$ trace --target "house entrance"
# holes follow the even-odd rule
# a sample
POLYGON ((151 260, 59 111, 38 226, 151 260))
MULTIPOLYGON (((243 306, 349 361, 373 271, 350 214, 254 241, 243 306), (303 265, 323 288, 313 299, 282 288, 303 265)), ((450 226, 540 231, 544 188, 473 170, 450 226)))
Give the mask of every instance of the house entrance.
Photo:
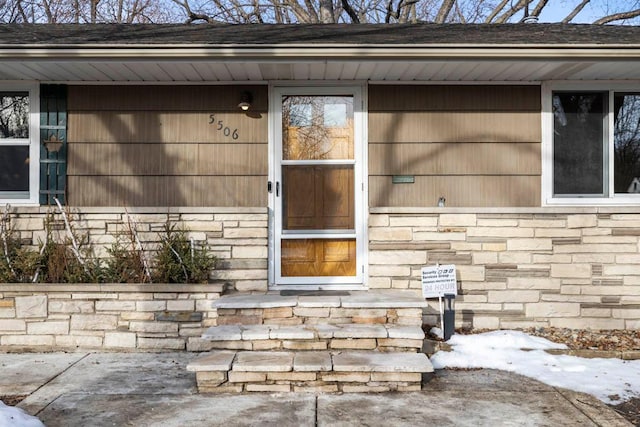
POLYGON ((274 88, 272 102, 276 110, 274 115, 275 139, 274 144, 275 186, 272 190, 274 219, 273 248, 274 285, 330 288, 336 286, 343 288, 348 284, 361 286, 363 282, 363 213, 362 146, 362 103, 359 88, 287 88, 274 88))

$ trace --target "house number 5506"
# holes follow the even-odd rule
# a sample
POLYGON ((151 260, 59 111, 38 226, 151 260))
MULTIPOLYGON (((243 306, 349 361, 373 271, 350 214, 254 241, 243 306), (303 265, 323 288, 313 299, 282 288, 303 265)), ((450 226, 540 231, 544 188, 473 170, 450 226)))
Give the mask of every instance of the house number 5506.
POLYGON ((230 137, 235 140, 237 140, 239 136, 238 133, 238 129, 233 129, 233 130, 224 124, 223 120, 216 120, 215 115, 210 113, 209 120, 209 124, 216 126, 217 131, 222 133, 226 137, 230 137))

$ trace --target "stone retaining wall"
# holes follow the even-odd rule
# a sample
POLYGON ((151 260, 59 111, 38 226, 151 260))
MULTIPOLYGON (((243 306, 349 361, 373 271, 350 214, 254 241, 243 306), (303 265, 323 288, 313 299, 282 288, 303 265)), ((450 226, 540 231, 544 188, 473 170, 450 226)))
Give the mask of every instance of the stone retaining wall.
MULTIPOLYGON (((410 290, 420 292, 420 270, 422 266, 453 263, 457 266, 460 296, 456 300, 457 326, 480 328, 557 327, 603 329, 640 329, 640 208, 603 208, 474 209, 373 209, 369 217, 369 287, 410 290)), ((429 316, 428 321, 436 322, 435 316, 429 316)), ((437 299, 431 306, 437 307, 437 299)))
POLYGON ((201 285, 142 285, 124 284, 120 285, 62 284, 0 284, 0 350, 9 350, 13 348, 56 349, 74 349, 185 350, 190 338, 199 338, 206 328, 216 324, 216 313, 212 303, 219 298, 223 288, 221 284, 201 285))
MULTIPOLYGON (((131 208, 127 209, 112 207, 108 208, 70 208, 70 215, 74 230, 78 236, 87 236, 97 256, 107 256, 106 249, 114 243, 118 234, 128 229, 128 216, 136 222, 139 237, 145 250, 153 250, 159 239, 159 232, 163 231, 168 220, 170 224, 189 230, 189 235, 196 242, 201 244, 205 243, 218 260, 212 279, 225 282, 239 291, 266 291, 268 270, 267 265, 267 223, 268 217, 266 208, 167 208, 131 208)), ((19 232, 21 239, 35 247, 46 239, 45 222, 48 213, 55 213, 56 209, 44 207, 18 207, 11 209, 11 227, 19 232)), ((59 214, 54 214, 51 228, 64 236, 64 224, 59 214)))

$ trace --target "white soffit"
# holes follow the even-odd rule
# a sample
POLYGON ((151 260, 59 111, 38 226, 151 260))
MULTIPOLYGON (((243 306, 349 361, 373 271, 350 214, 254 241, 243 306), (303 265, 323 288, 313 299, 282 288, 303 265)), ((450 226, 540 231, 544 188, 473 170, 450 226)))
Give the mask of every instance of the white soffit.
POLYGON ((57 82, 219 82, 237 81, 242 82, 277 80, 363 80, 396 82, 405 81, 510 81, 517 82, 555 80, 640 80, 640 60, 584 60, 576 61, 555 59, 551 61, 541 59, 529 60, 369 60, 362 61, 344 60, 321 61, 244 60, 214 61, 201 60, 187 61, 126 60, 122 61, 96 60, 83 61, 73 60, 14 59, 0 60, 0 80, 33 80, 57 82))

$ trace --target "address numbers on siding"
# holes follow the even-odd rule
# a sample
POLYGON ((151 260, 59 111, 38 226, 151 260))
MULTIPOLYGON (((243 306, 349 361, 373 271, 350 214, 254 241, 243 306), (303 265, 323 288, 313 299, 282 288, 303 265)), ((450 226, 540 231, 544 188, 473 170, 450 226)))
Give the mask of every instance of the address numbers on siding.
POLYGON ((215 114, 209 114, 209 125, 215 126, 215 130, 220 133, 221 133, 226 137, 234 139, 232 140, 237 140, 239 136, 237 128, 233 129, 225 125, 225 121, 218 119, 217 121, 215 114))

